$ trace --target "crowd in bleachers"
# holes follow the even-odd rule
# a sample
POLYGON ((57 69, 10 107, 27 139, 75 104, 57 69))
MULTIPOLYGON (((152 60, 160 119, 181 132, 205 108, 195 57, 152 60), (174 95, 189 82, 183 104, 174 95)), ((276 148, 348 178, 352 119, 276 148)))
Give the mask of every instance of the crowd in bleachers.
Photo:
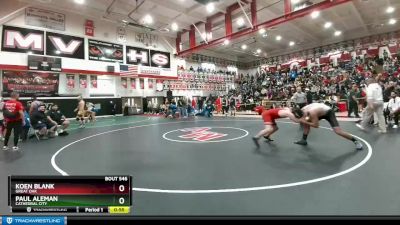
POLYGON ((356 116, 361 111, 365 103, 364 99, 365 95, 366 79, 375 75, 384 92, 384 101, 389 103, 392 93, 399 94, 400 84, 399 74, 400 70, 399 63, 399 55, 394 55, 390 57, 386 55, 383 57, 378 57, 370 58, 366 56, 354 58, 351 62, 341 63, 335 67, 331 65, 317 66, 310 68, 299 68, 295 66, 290 69, 284 69, 273 71, 261 71, 260 73, 244 75, 240 74, 236 82, 237 88, 230 92, 240 99, 241 104, 260 104, 262 100, 277 101, 287 102, 292 99, 298 88, 305 94, 308 102, 313 102, 317 101, 326 102, 334 102, 343 101, 347 102, 347 108, 353 110, 355 103, 357 106, 356 116))

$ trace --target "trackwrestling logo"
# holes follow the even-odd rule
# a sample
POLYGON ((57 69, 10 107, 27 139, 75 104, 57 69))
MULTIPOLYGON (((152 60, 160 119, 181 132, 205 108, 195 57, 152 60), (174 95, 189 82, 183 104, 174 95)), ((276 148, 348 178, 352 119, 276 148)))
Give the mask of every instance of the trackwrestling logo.
POLYGON ((17 216, 15 217, 3 217, 2 220, 2 224, 17 225, 23 224, 24 225, 46 224, 49 225, 62 225, 66 224, 66 218, 62 217, 56 217, 58 216, 51 217, 53 216, 45 217, 21 217, 17 216))

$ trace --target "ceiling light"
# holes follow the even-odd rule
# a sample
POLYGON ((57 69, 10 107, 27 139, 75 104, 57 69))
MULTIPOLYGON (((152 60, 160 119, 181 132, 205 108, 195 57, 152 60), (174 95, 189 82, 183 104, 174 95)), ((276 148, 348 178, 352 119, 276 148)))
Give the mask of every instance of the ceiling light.
POLYGON ((84 4, 85 0, 74 0, 75 3, 80 4, 84 4))
POLYGON ((28 51, 27 53, 28 55, 32 55, 34 53, 32 51, 28 51))
POLYGON ((57 50, 54 52, 57 54, 61 54, 61 51, 57 50))
POLYGON ((395 10, 395 8, 390 6, 386 9, 386 13, 393 13, 395 10))
POLYGON ((263 34, 267 31, 263 28, 259 30, 260 35, 261 34, 263 34))
POLYGON ((227 45, 231 42, 227 39, 224 40, 224 45, 227 45))
POLYGON ((261 49, 257 49, 257 53, 259 54, 263 51, 261 49))
POLYGON ((340 31, 335 31, 334 34, 335 36, 339 36, 343 33, 340 31))
POLYGON ((171 27, 173 31, 177 31, 178 29, 178 24, 174 22, 174 23, 171 24, 171 27))
POLYGON ((315 19, 316 18, 320 15, 320 12, 318 11, 313 11, 311 14, 311 18, 315 19))
POLYGON ((301 0, 291 0, 292 4, 298 4, 300 1, 301 0))
POLYGON ((244 50, 246 50, 247 49, 247 45, 243 45, 240 47, 244 50))
POLYGON ((208 13, 209 12, 210 13, 214 11, 215 7, 213 3, 208 3, 206 7, 208 13))
POLYGON ((288 44, 291 46, 294 46, 295 44, 296 43, 292 41, 288 44))
POLYGON ((261 36, 264 38, 265 38, 269 35, 266 33, 261 36))
POLYGON ((276 40, 279 41, 283 38, 282 37, 278 35, 277 37, 276 35, 276 40))
POLYGON ((327 22, 324 24, 324 28, 328 28, 332 26, 332 22, 327 22))
POLYGON ((243 18, 241 16, 237 21, 237 25, 241 27, 242 26, 243 26, 245 22, 243 18))
POLYGON ((128 23, 128 21, 126 20, 122 20, 123 23, 128 23))
POLYGON ((151 15, 146 15, 143 19, 145 24, 152 24, 153 23, 153 19, 151 15))
POLYGON ((390 25, 396 24, 397 20, 395 19, 390 19, 389 22, 390 25))

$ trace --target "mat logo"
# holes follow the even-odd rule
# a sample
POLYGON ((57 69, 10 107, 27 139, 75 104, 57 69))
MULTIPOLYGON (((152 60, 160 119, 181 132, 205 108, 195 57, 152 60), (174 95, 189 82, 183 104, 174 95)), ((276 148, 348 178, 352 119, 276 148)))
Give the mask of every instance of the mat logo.
POLYGON ((181 129, 180 131, 187 133, 178 137, 184 139, 190 139, 194 141, 205 142, 227 136, 229 134, 225 134, 211 131, 212 129, 213 128, 205 127, 194 127, 196 128, 191 128, 181 129))
POLYGON ((13 220, 13 218, 9 217, 6 219, 7 223, 8 224, 12 224, 13 220))

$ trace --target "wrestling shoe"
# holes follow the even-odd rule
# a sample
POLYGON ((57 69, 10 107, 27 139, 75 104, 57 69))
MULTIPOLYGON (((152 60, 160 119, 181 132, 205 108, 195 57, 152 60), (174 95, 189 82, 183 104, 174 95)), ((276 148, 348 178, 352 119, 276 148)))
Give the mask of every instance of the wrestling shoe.
POLYGON ((265 138, 267 142, 270 142, 275 141, 268 136, 264 136, 264 140, 265 138))
POLYGON ((255 137, 252 138, 252 139, 254 142, 257 148, 260 148, 260 146, 258 142, 258 139, 255 137))
POLYGON ((365 131, 366 129, 360 124, 356 124, 356 125, 360 130, 365 131))
POLYGON ((12 148, 13 151, 18 151, 19 149, 19 147, 17 146, 15 146, 13 147, 12 148))
POLYGON ((306 140, 300 140, 298 141, 293 143, 300 145, 306 146, 308 144, 306 140))
POLYGON ((2 150, 3 148, 3 151, 8 151, 9 149, 9 147, 7 146, 3 146, 2 150))
POLYGON ((355 143, 357 151, 358 150, 363 150, 363 145, 358 141, 353 142, 355 143))

